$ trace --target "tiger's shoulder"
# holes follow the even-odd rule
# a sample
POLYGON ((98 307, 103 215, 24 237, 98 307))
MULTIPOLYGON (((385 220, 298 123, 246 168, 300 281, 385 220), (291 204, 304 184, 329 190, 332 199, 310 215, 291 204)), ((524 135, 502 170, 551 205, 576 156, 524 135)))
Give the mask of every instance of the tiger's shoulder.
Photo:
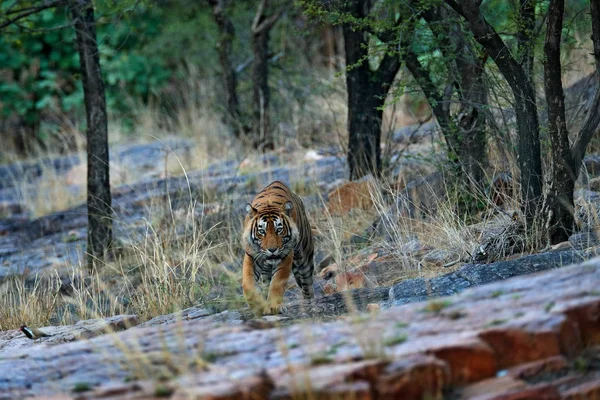
POLYGON ((256 195, 251 204, 255 208, 259 210, 262 208, 271 207, 282 207, 289 201, 295 202, 293 194, 289 187, 280 181, 273 181, 260 192, 256 195))

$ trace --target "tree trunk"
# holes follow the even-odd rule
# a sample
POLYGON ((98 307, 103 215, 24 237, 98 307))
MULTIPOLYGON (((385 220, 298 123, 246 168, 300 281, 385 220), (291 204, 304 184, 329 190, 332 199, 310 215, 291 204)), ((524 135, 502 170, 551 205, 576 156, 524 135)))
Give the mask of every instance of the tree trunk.
POLYGON ((495 62, 504 78, 511 88, 514 97, 518 137, 518 161, 520 172, 520 178, 522 202, 522 208, 530 225, 536 219, 542 193, 542 177, 541 148, 539 136, 539 123, 535 95, 533 87, 522 67, 511 54, 509 49, 497 33, 480 13, 478 0, 459 0, 457 4, 451 0, 445 1, 466 19, 476 39, 486 50, 495 62))
POLYGON ((460 26, 456 24, 456 32, 451 37, 456 54, 461 54, 461 57, 456 57, 456 66, 460 82, 458 91, 460 107, 456 117, 458 130, 461 140, 458 144, 458 153, 461 165, 467 179, 467 184, 475 189, 481 189, 485 175, 485 167, 487 163, 487 152, 486 117, 484 109, 487 104, 487 89, 484 82, 484 71, 485 60, 478 57, 475 50, 469 44, 462 31, 460 26))
POLYGON ((367 55, 367 41, 365 33, 347 25, 343 26, 347 70, 346 77, 348 104, 348 128, 349 132, 348 161, 351 180, 359 178, 370 173, 374 176, 379 176, 381 169, 380 135, 382 118, 382 111, 378 108, 383 105, 383 101, 374 97, 373 88, 368 62, 364 61, 367 55))
MULTIPOLYGON (((400 60, 396 51, 388 52, 381 61, 377 70, 373 71, 369 68, 367 34, 347 21, 343 26, 344 44, 346 63, 346 78, 348 101, 348 129, 349 133, 348 162, 350 173, 350 179, 357 179, 368 174, 379 177, 381 173, 381 151, 380 142, 383 108, 387 94, 400 67, 400 60)), ((347 3, 347 11, 357 18, 363 18, 369 14, 369 2, 354 0, 347 3)))
POLYGON ((477 52, 467 40, 459 23, 449 22, 456 17, 442 5, 424 11, 423 15, 433 33, 440 39, 438 46, 448 60, 455 60, 449 67, 450 82, 442 95, 416 56, 411 52, 407 52, 407 65, 411 73, 421 86, 443 133, 447 146, 449 159, 455 163, 458 172, 464 180, 465 184, 477 190, 484 180, 484 168, 487 163, 485 123, 485 113, 481 110, 487 103, 487 93, 484 81, 484 61, 478 58, 477 52), (450 104, 454 88, 456 88, 460 108, 454 116, 450 115, 450 104), (461 53, 461 58, 455 55, 461 53))
POLYGON ((270 125, 270 111, 269 107, 270 95, 268 83, 268 68, 269 38, 271 29, 285 10, 282 8, 267 17, 266 11, 271 3, 267 0, 262 0, 257 11, 252 27, 252 41, 253 59, 252 70, 253 92, 253 122, 252 127, 254 139, 254 147, 264 150, 274 149, 274 141, 270 125))
POLYGON ((252 126, 254 133, 254 144, 256 148, 260 147, 264 150, 272 149, 274 146, 272 135, 270 129, 270 120, 269 109, 270 93, 268 83, 268 51, 269 31, 253 32, 252 47, 254 57, 252 69, 253 93, 253 121, 252 126))
POLYGON ((547 190, 543 215, 547 216, 549 240, 553 245, 567 240, 572 233, 574 224, 573 209, 573 193, 576 177, 566 124, 564 98, 561 75, 560 49, 564 10, 564 0, 551 0, 549 9, 547 30, 544 48, 545 59, 544 64, 544 86, 548 112, 548 132, 551 143, 551 182, 547 190))
POLYGON ((69 4, 76 33, 76 38, 80 60, 87 120, 87 173, 88 237, 87 244, 88 266, 93 269, 106 255, 112 244, 112 212, 109 173, 109 162, 107 128, 107 116, 104 86, 100 65, 96 34, 93 4, 91 0, 71 0, 69 4))
POLYGON ((229 18, 225 13, 225 0, 209 0, 210 5, 212 6, 213 16, 217 25, 219 33, 219 37, 216 46, 221 67, 223 83, 226 100, 226 105, 227 109, 225 121, 227 124, 235 127, 234 133, 239 138, 244 132, 240 119, 239 104, 237 93, 237 76, 230 57, 233 52, 233 40, 235 37, 235 29, 233 24, 229 18))
POLYGON ((534 36, 535 22, 535 11, 537 0, 520 0, 519 18, 518 23, 518 31, 517 36, 519 57, 525 73, 529 80, 529 81, 533 82, 533 67, 535 40, 534 36))

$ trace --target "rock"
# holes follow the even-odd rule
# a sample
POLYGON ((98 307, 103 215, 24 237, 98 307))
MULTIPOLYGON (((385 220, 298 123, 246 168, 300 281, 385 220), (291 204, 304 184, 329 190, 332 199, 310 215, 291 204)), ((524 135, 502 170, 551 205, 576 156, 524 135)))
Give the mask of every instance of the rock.
POLYGON ((508 375, 516 379, 530 379, 541 374, 555 372, 568 368, 568 363, 566 358, 561 355, 557 355, 540 360, 519 365, 508 370, 508 375))
MULTIPOLYGON (((428 303, 396 307, 366 316, 352 316, 332 322, 313 322, 309 325, 267 326, 259 329, 224 318, 205 317, 169 325, 148 325, 72 343, 62 343, 51 346, 35 345, 29 340, 27 350, 3 349, 0 359, 0 392, 4 399, 69 394, 78 383, 90 388, 84 397, 91 400, 110 394, 111 399, 142 398, 168 392, 178 396, 216 396, 211 398, 244 398, 254 391, 264 398, 283 398, 310 393, 326 398, 356 393, 364 398, 443 398, 443 391, 458 385, 470 385, 460 390, 473 390, 475 384, 488 389, 481 393, 491 399, 561 398, 550 395, 558 393, 565 398, 577 399, 597 395, 596 372, 554 381, 513 385, 520 379, 507 373, 495 378, 497 371, 505 366, 525 364, 521 371, 533 371, 532 363, 560 354, 573 359, 584 346, 592 349, 600 344, 598 317, 600 313, 600 258, 586 263, 477 287, 455 296, 428 303)), ((373 290, 358 289, 346 294, 363 293, 364 307, 372 302, 373 290)), ((344 303, 344 295, 337 293, 331 296, 344 303)), ((591 356, 585 365, 595 368, 591 356)), ((16 335, 13 330, 2 335, 16 335)))
POLYGON ((493 378, 465 388, 460 392, 459 399, 470 400, 528 400, 532 399, 541 400, 558 400, 562 399, 557 388, 549 384, 543 384, 528 386, 525 382, 515 380, 509 377, 503 377, 499 378, 493 378))
POLYGON ((381 307, 379 304, 375 303, 371 303, 367 305, 366 309, 370 312, 375 313, 380 311, 381 307))
POLYGON ((477 263, 498 261, 510 255, 525 251, 525 241, 524 220, 518 211, 510 214, 506 213, 499 214, 491 221, 483 223, 485 225, 481 232, 478 245, 472 252, 472 261, 477 263))
POLYGON ((444 362, 434 357, 419 355, 415 355, 391 362, 382 372, 376 381, 374 388, 379 398, 386 399, 444 399, 442 390, 450 384, 450 370, 448 365, 444 362))
POLYGON ((600 223, 600 193, 583 189, 574 191, 574 200, 575 212, 574 210, 575 221, 580 229, 583 231, 593 231, 600 223))
POLYGON ((118 332, 134 326, 138 324, 137 316, 133 315, 117 315, 117 316, 100 319, 83 320, 71 326, 62 326, 40 327, 42 331, 53 336, 45 338, 38 342, 33 342, 18 330, 0 332, 0 357, 7 353, 20 349, 26 350, 32 348, 52 346, 64 343, 76 341, 82 339, 90 339, 107 333, 118 332))
POLYGON ((444 250, 434 250, 424 255, 420 262, 421 262, 422 266, 426 268, 438 267, 438 268, 455 261, 460 260, 460 256, 457 252, 444 250))
POLYGON ((457 293, 467 288, 504 279, 515 276, 524 275, 572 264, 586 260, 594 256, 596 252, 594 250, 585 252, 581 251, 572 250, 568 251, 539 253, 514 260, 504 261, 488 264, 465 264, 456 271, 430 279, 419 278, 406 280, 395 285, 390 288, 389 298, 393 305, 400 305, 423 300, 428 298, 448 295, 457 293))
POLYGON ((205 378, 200 375, 183 377, 177 380, 176 386, 180 387, 176 390, 171 398, 175 400, 202 399, 205 400, 231 400, 235 399, 246 400, 250 400, 258 398, 267 398, 269 394, 274 389, 274 384, 270 377, 264 373, 259 372, 251 376, 245 376, 241 378, 217 379, 207 382, 205 378))
POLYGON ((589 382, 585 382, 570 388, 561 393, 561 400, 578 400, 597 399, 600 395, 600 378, 597 378, 593 381, 589 382))
POLYGON ((325 268, 334 263, 335 259, 333 255, 329 253, 319 249, 315 250, 314 258, 315 268, 315 273, 319 273, 321 271, 325 268))
POLYGON ((580 352, 582 348, 581 338, 577 329, 569 319, 562 315, 554 315, 540 315, 534 325, 529 321, 522 321, 518 320, 502 323, 498 327, 494 327, 480 333, 479 337, 491 346, 498 355, 497 359, 498 367, 502 369, 516 365, 560 355, 562 353, 572 356, 580 352))
POLYGON ((373 207, 373 202, 371 193, 375 190, 374 184, 371 180, 367 179, 366 180, 349 182, 335 189, 328 194, 328 199, 327 208, 331 214, 346 214, 355 208, 367 210, 373 207))
POLYGON ((593 155, 589 155, 585 156, 584 160, 583 160, 587 173, 595 177, 600 175, 600 155, 594 154, 593 155))
POLYGON ((571 248, 581 250, 600 245, 600 240, 595 232, 596 231, 589 231, 583 232, 575 233, 569 237, 568 242, 571 248))
MULTIPOLYGON (((589 190, 597 192, 600 192, 600 177, 596 177, 590 180, 589 179, 588 186, 589 190)), ((600 172, 600 170, 597 171, 600 172)))
POLYGON ((366 283, 365 276, 360 270, 355 270, 353 271, 349 271, 338 274, 335 278, 335 280, 337 291, 344 291, 352 289, 356 289, 365 287, 366 283))

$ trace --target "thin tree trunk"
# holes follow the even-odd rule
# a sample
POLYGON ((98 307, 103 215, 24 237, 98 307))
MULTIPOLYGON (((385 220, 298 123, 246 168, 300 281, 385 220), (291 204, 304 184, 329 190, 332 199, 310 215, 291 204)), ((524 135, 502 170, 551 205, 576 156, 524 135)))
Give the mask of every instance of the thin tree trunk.
POLYGON ((274 145, 270 129, 270 112, 269 108, 270 102, 270 92, 268 84, 268 52, 269 32, 262 31, 253 34, 252 47, 254 57, 252 69, 253 93, 253 121, 252 125, 254 132, 254 141, 255 147, 260 147, 265 150, 272 149, 274 145))
POLYGON ((271 129, 270 122, 270 93, 268 83, 268 66, 269 40, 270 32, 274 25, 284 12, 283 7, 267 17, 266 11, 272 3, 267 0, 262 0, 257 11, 252 27, 252 41, 253 59, 252 70, 253 92, 253 122, 252 127, 254 139, 254 146, 263 150, 274 149, 274 140, 271 129))
POLYGON ((88 216, 88 237, 87 244, 88 266, 93 269, 106 255, 112 244, 112 212, 109 173, 109 161, 107 127, 107 116, 104 85, 100 65, 96 34, 93 4, 91 0, 71 0, 69 4, 76 33, 76 38, 80 60, 87 120, 87 171, 88 177, 87 194, 88 216))
POLYGON ((485 129, 486 119, 482 109, 487 103, 487 91, 483 81, 485 60, 478 57, 477 52, 465 37, 460 23, 449 24, 454 17, 446 7, 442 5, 423 11, 423 16, 432 31, 439 41, 438 46, 446 58, 455 60, 449 67, 449 82, 442 95, 414 53, 408 53, 407 65, 410 71, 419 82, 442 130, 447 145, 449 159, 454 162, 466 185, 478 190, 483 183, 485 167, 487 163, 486 142, 487 138, 485 129), (450 115, 450 101, 456 87, 460 109, 454 115, 450 115))
POLYGON ((520 0, 519 19, 517 27, 518 27, 517 39, 518 43, 518 51, 524 72, 530 81, 533 82, 533 66, 535 41, 534 37, 535 21, 535 9, 537 0, 520 0))
POLYGON ((564 0, 551 0, 549 9, 548 22, 544 50, 545 57, 544 66, 544 86, 548 112, 548 131, 551 142, 551 174, 552 178, 546 194, 544 215, 547 215, 549 241, 554 244, 567 240, 573 231, 574 220, 573 213, 573 192, 576 177, 566 124, 564 98, 561 76, 560 50, 564 10, 564 0))
POLYGON ((235 127, 234 133, 239 138, 244 132, 240 119, 239 104, 237 93, 237 76, 230 57, 233 52, 233 41, 235 37, 235 29, 233 24, 225 12, 226 5, 224 0, 209 0, 209 4, 212 6, 213 16, 217 25, 219 33, 219 38, 216 47, 222 72, 223 83, 226 100, 227 111, 225 121, 228 124, 235 127))

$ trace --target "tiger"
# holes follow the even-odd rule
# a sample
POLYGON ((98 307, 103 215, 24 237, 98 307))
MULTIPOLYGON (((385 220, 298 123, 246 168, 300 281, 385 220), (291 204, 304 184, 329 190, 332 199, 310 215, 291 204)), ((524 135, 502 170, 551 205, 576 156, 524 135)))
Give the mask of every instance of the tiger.
POLYGON ((244 297, 251 308, 258 313, 261 303, 266 304, 261 314, 272 314, 284 312, 283 297, 289 276, 293 272, 296 282, 301 289, 304 298, 310 302, 314 297, 313 284, 314 262, 313 258, 314 250, 311 227, 302 200, 283 183, 279 181, 274 181, 257 194, 251 203, 247 203, 242 240, 245 251, 242 270, 242 286, 244 297), (266 302, 259 297, 256 291, 256 283, 261 279, 269 284, 266 302))

